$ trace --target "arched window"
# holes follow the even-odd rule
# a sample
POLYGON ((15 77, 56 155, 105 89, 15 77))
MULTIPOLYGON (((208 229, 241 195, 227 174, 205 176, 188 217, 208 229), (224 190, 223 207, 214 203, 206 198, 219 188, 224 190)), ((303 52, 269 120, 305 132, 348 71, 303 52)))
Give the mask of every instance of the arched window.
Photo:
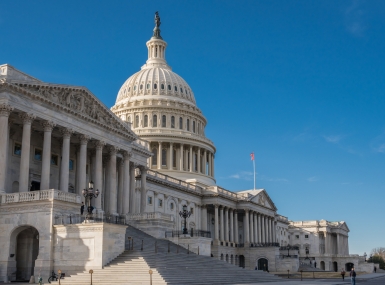
POLYGON ((193 132, 195 133, 196 130, 195 121, 193 121, 193 132))
POLYGON ((167 149, 162 149, 162 166, 166 166, 167 164, 167 149))
POLYGON ((162 118, 162 127, 165 128, 166 126, 166 115, 163 115, 162 118))
POLYGON ((172 156, 173 163, 173 167, 177 167, 176 164, 177 163, 176 160, 177 152, 176 154, 176 149, 173 149, 173 158, 172 156))
POLYGON ((177 91, 177 86, 174 86, 174 90, 177 91))
POLYGON ((175 128, 175 118, 173 115, 171 118, 171 128, 175 128))
POLYGON ((186 128, 187 126, 187 131, 190 131, 190 121, 191 120, 187 119, 187 124, 186 128))
POLYGON ((183 119, 181 116, 179 119, 179 129, 183 129, 183 119))
POLYGON ((144 118, 144 127, 148 127, 148 115, 145 115, 144 118))
POLYGON ((157 115, 153 115, 153 122, 152 123, 153 127, 157 127, 157 115))
POLYGON ((168 90, 171 90, 171 85, 168 85, 168 90))
POLYGON ((161 84, 161 89, 164 90, 164 84, 161 84))
POLYGON ((152 159, 152 165, 157 165, 157 149, 155 148, 152 149, 153 154, 152 159))
POLYGON ((157 88, 157 84, 155 82, 154 87, 155 91, 157 88))
POLYGON ((140 85, 140 90, 144 89, 143 88, 143 84, 140 85))
POLYGON ((139 115, 136 115, 135 120, 135 127, 138 128, 139 126, 139 115))
POLYGON ((131 122, 131 117, 129 116, 127 116, 127 122, 131 122))

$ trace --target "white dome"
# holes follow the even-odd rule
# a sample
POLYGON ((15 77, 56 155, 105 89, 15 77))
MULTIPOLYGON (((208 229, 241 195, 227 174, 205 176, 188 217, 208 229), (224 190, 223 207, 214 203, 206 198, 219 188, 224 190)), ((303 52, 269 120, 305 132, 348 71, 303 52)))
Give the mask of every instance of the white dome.
POLYGON ((168 99, 172 101, 178 101, 183 103, 196 105, 194 95, 191 89, 184 79, 174 72, 167 66, 161 66, 149 67, 145 65, 142 70, 129 77, 120 89, 116 101, 116 105, 132 101, 148 99, 168 99))

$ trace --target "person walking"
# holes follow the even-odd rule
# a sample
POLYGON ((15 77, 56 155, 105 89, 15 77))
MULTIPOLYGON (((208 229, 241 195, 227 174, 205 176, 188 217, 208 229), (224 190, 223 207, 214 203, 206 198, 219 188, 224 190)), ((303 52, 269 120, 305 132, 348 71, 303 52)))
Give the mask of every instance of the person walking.
POLYGON ((355 278, 356 280, 356 273, 353 267, 350 272, 351 282, 352 285, 356 285, 355 278))
POLYGON ((376 266, 374 266, 374 272, 375 274, 377 269, 376 266))
POLYGON ((341 273, 342 278, 344 281, 345 273, 344 268, 343 270, 342 268, 341 273))

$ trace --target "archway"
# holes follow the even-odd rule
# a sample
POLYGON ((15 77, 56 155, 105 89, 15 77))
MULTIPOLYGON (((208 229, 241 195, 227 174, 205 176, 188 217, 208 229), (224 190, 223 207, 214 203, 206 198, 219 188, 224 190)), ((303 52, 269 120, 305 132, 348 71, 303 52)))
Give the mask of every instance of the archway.
POLYGON ((230 260, 231 262, 229 263, 234 264, 234 257, 235 256, 231 255, 230 260))
POLYGON ((258 270, 268 271, 268 260, 265 258, 262 258, 258 259, 258 265, 257 263, 258 270))
POLYGON ((346 272, 351 271, 352 268, 354 268, 354 264, 352 263, 346 263, 345 266, 345 271, 348 271, 346 272))
POLYGON ((325 263, 326 262, 322 261, 320 263, 320 268, 321 270, 325 270, 325 263))
POLYGON ((230 255, 226 254, 226 261, 228 264, 229 260, 229 256, 230 255))
POLYGON ((10 268, 9 270, 13 279, 17 281, 28 281, 33 274, 34 276, 35 260, 37 259, 39 252, 39 233, 34 227, 30 226, 22 226, 13 231, 10 238, 11 238, 10 254, 11 258, 14 257, 15 265, 14 269, 10 268))
POLYGON ((334 272, 337 272, 338 270, 338 263, 337 262, 333 262, 333 268, 334 272))
POLYGON ((240 255, 239 258, 239 267, 245 268, 245 257, 242 255, 240 255))

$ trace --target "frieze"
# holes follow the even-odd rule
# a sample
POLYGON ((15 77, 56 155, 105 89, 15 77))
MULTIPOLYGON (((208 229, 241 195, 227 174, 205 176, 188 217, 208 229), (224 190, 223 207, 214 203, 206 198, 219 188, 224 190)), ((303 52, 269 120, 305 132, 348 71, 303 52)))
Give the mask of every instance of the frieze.
POLYGON ((136 136, 128 126, 128 125, 119 119, 95 98, 93 94, 84 89, 79 88, 43 85, 20 83, 13 83, 3 82, 3 86, 7 85, 12 90, 22 92, 27 95, 29 95, 35 99, 47 102, 68 112, 106 128, 111 129, 123 136, 131 140, 135 140, 136 136))

